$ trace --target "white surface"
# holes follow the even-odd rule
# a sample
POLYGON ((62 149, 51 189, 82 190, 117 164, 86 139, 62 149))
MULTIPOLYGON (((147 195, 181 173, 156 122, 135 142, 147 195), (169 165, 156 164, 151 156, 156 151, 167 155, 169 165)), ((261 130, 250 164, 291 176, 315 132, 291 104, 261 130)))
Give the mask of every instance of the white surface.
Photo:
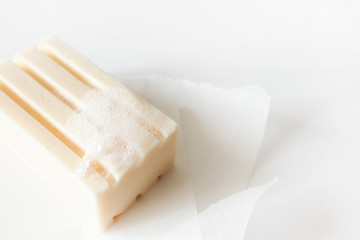
MULTIPOLYGON (((83 1, 4 1, 0 1, 1 59, 11 58, 15 52, 33 45, 46 36, 56 34, 81 51, 107 71, 119 76, 125 74, 155 74, 187 78, 197 81, 211 82, 218 86, 233 87, 255 82, 263 86, 273 96, 268 127, 262 151, 251 185, 265 182, 275 176, 279 177, 279 183, 265 195, 256 207, 245 239, 359 239, 360 231, 357 226, 360 213, 358 203, 360 199, 359 187, 360 183, 358 138, 360 131, 359 87, 360 45, 360 6, 358 1, 322 1, 318 0, 292 1, 281 0, 267 1, 156 1, 103 1, 99 4, 83 1)), ((29 229, 35 222, 23 216, 12 216, 9 221, 21 220, 29 222, 29 229)), ((69 214, 49 208, 49 214, 55 214, 66 219, 69 214)), ((40 191, 36 193, 36 187, 29 194, 39 193, 44 199, 49 198, 40 191)), ((18 194, 20 190, 18 185, 12 192, 18 194)), ((3 175, 0 180, 7 181, 9 176, 3 175)), ((12 202, 8 208, 20 206, 12 202)), ((28 182, 36 184, 35 177, 28 182)), ((47 219, 40 219, 47 226, 47 219)))

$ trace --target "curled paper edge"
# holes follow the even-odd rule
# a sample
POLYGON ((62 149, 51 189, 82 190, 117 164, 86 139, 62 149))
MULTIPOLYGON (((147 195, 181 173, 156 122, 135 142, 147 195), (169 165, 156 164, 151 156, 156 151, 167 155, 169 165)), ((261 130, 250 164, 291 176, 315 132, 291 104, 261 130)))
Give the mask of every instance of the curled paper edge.
MULTIPOLYGON (((186 232, 193 231, 193 225, 197 223, 200 218, 203 222, 201 232, 203 240, 221 240, 225 239, 230 240, 240 240, 244 239, 246 228, 254 208, 261 197, 277 183, 278 179, 276 178, 271 181, 263 185, 249 188, 243 191, 239 192, 221 200, 207 208, 207 209, 196 217, 189 219, 184 223, 176 228, 166 233, 161 239, 169 239, 169 237, 174 240, 183 239, 183 233, 186 232)), ((193 240, 201 240, 193 234, 194 237, 188 239, 193 240)))
POLYGON ((252 187, 223 199, 212 205, 198 216, 201 220, 203 229, 202 233, 205 240, 217 240, 226 239, 230 240, 234 239, 238 240, 244 238, 248 222, 255 206, 264 193, 274 186, 278 180, 277 177, 270 182, 266 184, 254 187, 252 187))

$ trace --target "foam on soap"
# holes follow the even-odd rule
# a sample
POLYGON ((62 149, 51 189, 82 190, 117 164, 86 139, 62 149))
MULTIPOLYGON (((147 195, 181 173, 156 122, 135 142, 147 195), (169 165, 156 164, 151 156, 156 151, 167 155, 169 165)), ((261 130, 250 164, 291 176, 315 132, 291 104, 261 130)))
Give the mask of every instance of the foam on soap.
MULTIPOLYGON (((83 99, 84 107, 73 114, 67 123, 67 128, 71 131, 84 143, 85 149, 85 153, 79 166, 78 172, 84 175, 87 173, 90 166, 89 162, 96 160, 108 169, 116 169, 119 171, 124 172, 128 169, 139 164, 143 156, 142 147, 146 145, 149 146, 154 146, 160 141, 148 130, 146 125, 142 123, 141 119, 136 117, 130 110, 134 105, 138 105, 139 101, 129 93, 123 89, 103 89, 92 91, 83 99), (124 95, 131 96, 133 100, 132 102, 124 101, 124 95)), ((146 112, 147 107, 141 104, 146 112)))

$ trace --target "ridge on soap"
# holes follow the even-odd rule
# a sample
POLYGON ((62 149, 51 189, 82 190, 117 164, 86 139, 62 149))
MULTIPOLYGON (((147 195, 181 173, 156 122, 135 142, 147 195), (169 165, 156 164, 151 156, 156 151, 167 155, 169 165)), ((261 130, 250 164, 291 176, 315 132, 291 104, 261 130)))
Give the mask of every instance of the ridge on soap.
POLYGON ((15 63, 8 61, 0 63, 0 140, 27 162, 50 184, 59 190, 66 198, 70 200, 85 218, 95 223, 101 231, 107 228, 142 195, 146 193, 157 181, 158 177, 167 173, 173 166, 176 151, 177 125, 173 120, 106 73, 58 38, 52 36, 42 41, 39 48, 30 48, 15 55, 15 63))

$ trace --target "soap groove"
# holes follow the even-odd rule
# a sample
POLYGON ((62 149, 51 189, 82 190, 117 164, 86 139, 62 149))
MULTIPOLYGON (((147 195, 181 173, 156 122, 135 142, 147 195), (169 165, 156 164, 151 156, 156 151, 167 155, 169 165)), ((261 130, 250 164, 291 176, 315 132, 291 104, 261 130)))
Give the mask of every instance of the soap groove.
MULTIPOLYGON (((37 121, 71 150, 78 156, 82 158, 85 154, 81 147, 76 144, 45 118, 13 91, 3 83, 0 80, 0 90, 16 103, 19 106, 25 111, 33 118, 37 121)), ((91 164, 91 168, 94 170, 108 182, 111 187, 115 182, 114 178, 110 173, 106 171, 102 164, 97 161, 95 161, 91 164), (92 168, 95 167, 97 168, 92 168)))
POLYGON ((45 52, 40 49, 41 51, 53 60, 60 66, 63 68, 72 75, 80 81, 87 86, 92 89, 101 89, 99 88, 85 80, 85 78, 83 77, 71 68, 68 66, 62 61, 56 55, 50 54, 47 52, 45 52))
POLYGON ((78 111, 79 107, 78 107, 68 99, 66 97, 59 93, 59 91, 58 91, 49 84, 42 78, 34 73, 31 69, 26 68, 17 64, 15 64, 19 67, 25 72, 38 82, 41 85, 45 88, 60 100, 71 108, 72 110, 77 111, 78 111))
POLYGON ((76 144, 73 142, 65 135, 58 129, 45 118, 40 114, 33 108, 22 99, 14 92, 4 84, 0 83, 0 90, 3 92, 16 103, 43 126, 50 132, 54 135, 69 148, 77 155, 80 156, 84 155, 84 151, 76 144))

